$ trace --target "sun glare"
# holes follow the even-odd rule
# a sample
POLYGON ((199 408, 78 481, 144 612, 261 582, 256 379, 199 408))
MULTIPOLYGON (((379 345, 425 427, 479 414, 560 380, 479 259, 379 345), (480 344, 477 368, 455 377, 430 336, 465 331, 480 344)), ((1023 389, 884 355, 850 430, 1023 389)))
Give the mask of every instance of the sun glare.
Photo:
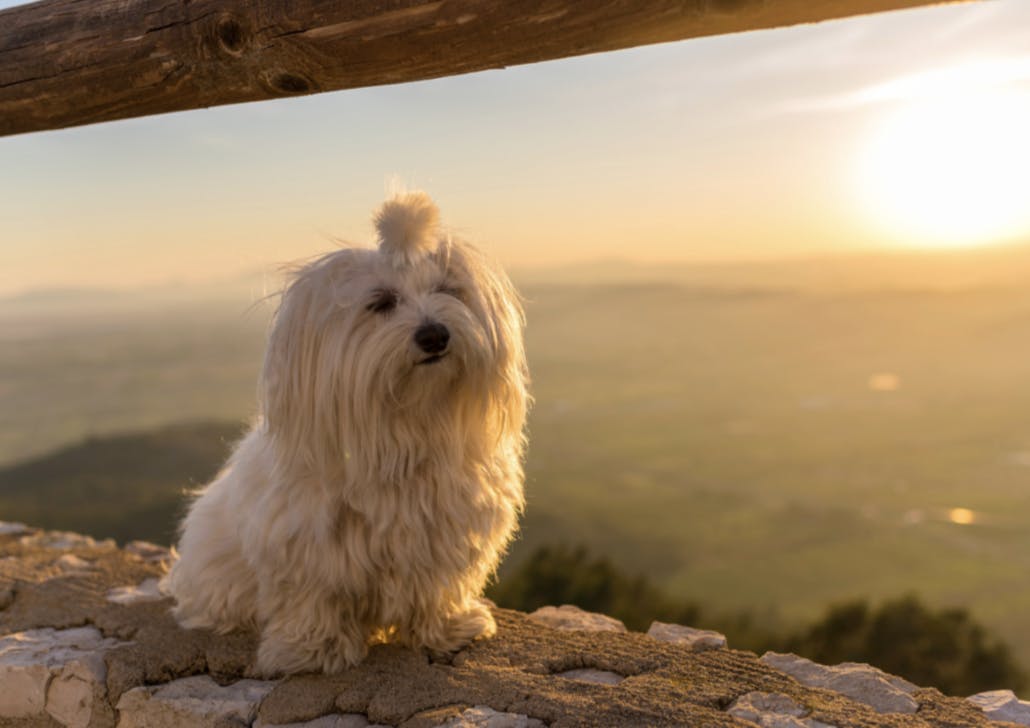
POLYGON ((976 515, 972 510, 965 508, 951 508, 948 512, 948 520, 952 523, 960 525, 968 525, 972 524, 977 520, 976 515))
POLYGON ((991 243, 1030 233, 1030 94, 1002 74, 1001 81, 984 77, 989 69, 999 70, 997 65, 983 66, 979 74, 962 68, 893 85, 893 99, 898 102, 878 127, 863 152, 860 163, 863 198, 878 227, 895 242, 918 247, 964 247, 991 243))

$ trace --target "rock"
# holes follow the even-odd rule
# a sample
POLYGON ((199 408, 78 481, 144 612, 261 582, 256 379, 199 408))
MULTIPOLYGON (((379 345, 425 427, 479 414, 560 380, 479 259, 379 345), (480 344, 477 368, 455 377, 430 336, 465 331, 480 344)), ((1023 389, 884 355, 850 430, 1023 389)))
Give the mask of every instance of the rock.
POLYGON ((442 724, 443 728, 546 728, 546 724, 541 721, 521 714, 500 712, 494 710, 486 706, 476 706, 466 710, 459 715, 442 724))
POLYGON ((124 551, 139 557, 143 561, 151 563, 170 562, 172 557, 172 553, 170 549, 160 545, 145 541, 139 540, 128 542, 124 547, 124 551))
POLYGON ((383 728, 383 727, 371 725, 364 715, 352 713, 346 714, 335 714, 323 716, 309 721, 284 724, 273 724, 263 722, 260 718, 254 722, 252 728, 383 728))
POLYGON ((70 553, 63 555, 56 560, 55 564, 61 571, 66 573, 71 572, 78 572, 87 571, 92 568, 92 564, 88 561, 70 553))
POLYGON ((47 713, 63 725, 81 728, 110 722, 110 709, 106 701, 106 672, 104 653, 122 643, 104 637, 93 626, 63 630, 47 628, 25 631, 0 637, 0 686, 0 716, 21 718, 42 717, 47 713))
POLYGON ((437 707, 419 711, 399 724, 399 728, 439 728, 460 719, 465 710, 469 709, 469 706, 462 704, 447 704, 437 707))
POLYGON ((843 663, 832 667, 820 665, 797 655, 768 652, 761 657, 762 662, 788 674, 806 686, 830 689, 871 707, 881 713, 915 713, 919 703, 910 695, 918 688, 914 684, 865 664, 857 663, 843 663))
POLYGON ((13 588, 8 586, 0 587, 0 610, 5 609, 13 603, 15 598, 15 592, 13 588))
POLYGON ((30 532, 33 530, 24 524, 15 522, 0 521, 0 536, 20 536, 30 532))
POLYGON ((542 607, 528 615, 530 619, 555 629, 594 632, 604 631, 627 632, 625 625, 620 621, 603 614, 588 612, 574 605, 563 605, 559 607, 549 606, 542 607))
POLYGON ((788 716, 799 717, 803 716, 809 711, 786 695, 754 691, 741 696, 726 711, 745 720, 757 721, 758 716, 765 713, 788 716))
POLYGON ((804 717, 810 711, 786 695, 754 691, 739 697, 726 711, 736 718, 754 723, 764 728, 835 728, 816 720, 804 717))
POLYGON ((109 602, 125 605, 158 600, 165 598, 159 589, 159 580, 155 578, 149 578, 135 586, 116 587, 108 591, 106 597, 109 602))
POLYGON ((70 550, 76 548, 82 548, 112 550, 117 548, 115 541, 111 538, 98 541, 89 536, 78 534, 73 532, 55 531, 39 531, 30 533, 21 537, 20 542, 25 545, 58 550, 70 550))
POLYGON ((201 675, 178 679, 162 685, 137 687, 123 694, 117 704, 120 717, 117 728, 176 728, 187 725, 196 728, 220 728, 233 719, 247 726, 253 722, 261 701, 275 686, 277 682, 244 679, 222 687, 209 676, 201 675))
POLYGON ((1030 726, 1030 701, 1021 701, 1012 690, 996 690, 973 695, 967 699, 982 709, 987 716, 993 720, 1005 721, 1030 726))
POLYGON ((671 624, 653 621, 647 632, 648 636, 660 641, 683 645, 694 651, 698 651, 706 649, 723 648, 727 647, 727 640, 725 636, 715 631, 699 629, 675 624, 671 624))
POLYGON ((556 676, 579 681, 608 685, 614 685, 620 683, 625 677, 617 673, 609 671, 587 668, 582 669, 574 669, 556 673, 556 676))
POLYGON ((94 711, 94 705, 101 707, 99 699, 95 701, 94 694, 99 686, 98 676, 92 669, 82 670, 73 667, 65 670, 51 681, 47 689, 46 708, 47 713, 63 725, 72 728, 85 728, 99 724, 105 724, 109 721, 99 718, 101 711, 94 711))

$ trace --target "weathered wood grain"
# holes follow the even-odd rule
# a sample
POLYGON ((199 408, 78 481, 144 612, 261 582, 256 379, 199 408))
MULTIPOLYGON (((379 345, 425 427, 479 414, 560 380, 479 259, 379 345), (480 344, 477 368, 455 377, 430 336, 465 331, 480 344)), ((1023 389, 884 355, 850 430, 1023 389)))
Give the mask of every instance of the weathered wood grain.
POLYGON ((46 0, 0 11, 0 136, 175 111, 373 85, 405 82, 680 39, 828 19, 853 14, 930 4, 935 0, 46 0))

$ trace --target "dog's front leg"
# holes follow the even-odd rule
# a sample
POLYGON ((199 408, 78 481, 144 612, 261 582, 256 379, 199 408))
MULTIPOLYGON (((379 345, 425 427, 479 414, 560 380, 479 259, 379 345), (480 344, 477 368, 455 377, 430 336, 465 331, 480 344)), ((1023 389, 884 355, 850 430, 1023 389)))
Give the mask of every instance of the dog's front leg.
POLYGON ((369 629, 353 616, 342 601, 321 592, 282 585, 277 593, 264 603, 266 615, 256 659, 256 671, 266 676, 287 673, 314 672, 336 673, 359 663, 368 652, 369 629))

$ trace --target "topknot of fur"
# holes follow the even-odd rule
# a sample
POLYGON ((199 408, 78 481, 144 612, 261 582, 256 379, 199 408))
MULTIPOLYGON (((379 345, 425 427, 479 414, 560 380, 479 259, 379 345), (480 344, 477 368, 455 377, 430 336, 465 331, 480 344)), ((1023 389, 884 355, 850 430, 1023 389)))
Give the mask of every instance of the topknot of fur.
POLYGON ((384 203, 376 213, 374 218, 379 237, 379 248, 382 253, 392 258, 397 265, 409 263, 433 249, 439 241, 439 210, 429 195, 421 191, 414 191, 397 195, 384 203))

